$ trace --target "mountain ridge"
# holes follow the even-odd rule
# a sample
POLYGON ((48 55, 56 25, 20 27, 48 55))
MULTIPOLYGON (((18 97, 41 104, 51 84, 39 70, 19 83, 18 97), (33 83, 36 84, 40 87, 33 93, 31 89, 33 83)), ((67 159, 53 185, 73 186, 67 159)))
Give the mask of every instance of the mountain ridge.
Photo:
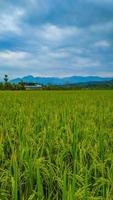
POLYGON ((113 80, 113 77, 108 77, 92 76, 73 76, 58 78, 60 77, 35 77, 31 75, 27 75, 29 76, 25 76, 22 78, 17 78, 10 81, 12 83, 18 84, 18 83, 22 81, 26 83, 33 83, 31 82, 45 85, 59 85, 74 84, 81 83, 96 82, 100 82, 113 80))

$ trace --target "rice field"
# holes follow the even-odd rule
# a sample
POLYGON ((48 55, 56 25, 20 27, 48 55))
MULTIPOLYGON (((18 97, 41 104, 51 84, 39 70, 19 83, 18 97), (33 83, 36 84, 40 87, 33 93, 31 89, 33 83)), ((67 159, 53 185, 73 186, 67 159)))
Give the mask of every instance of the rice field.
POLYGON ((35 92, 31 91, 18 92, 0 92, 0 200, 113 200, 113 91, 39 91, 35 92))

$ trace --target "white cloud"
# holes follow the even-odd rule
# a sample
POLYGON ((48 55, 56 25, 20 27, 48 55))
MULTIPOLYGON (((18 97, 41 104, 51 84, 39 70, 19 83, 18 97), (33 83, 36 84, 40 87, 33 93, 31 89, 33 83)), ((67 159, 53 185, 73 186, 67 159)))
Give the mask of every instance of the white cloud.
POLYGON ((0 65, 3 66, 7 66, 7 69, 14 69, 14 70, 16 74, 16 68, 21 70, 23 69, 25 70, 26 69, 29 71, 33 71, 45 74, 48 72, 49 74, 52 69, 53 74, 56 70, 68 69, 66 68, 70 69, 69 66, 72 66, 73 70, 77 68, 81 68, 81 69, 87 66, 88 67, 93 67, 99 65, 100 63, 89 58, 80 56, 71 56, 70 52, 69 51, 65 51, 65 49, 58 49, 53 51, 50 49, 46 48, 42 48, 42 50, 39 55, 35 52, 34 54, 32 53, 20 51, 15 51, 17 52, 11 51, 6 51, 0 52, 0 65))
POLYGON ((17 51, 19 52, 9 51, 8 50, 6 51, 0 52, 0 59, 9 60, 18 59, 22 59, 26 57, 27 54, 28 56, 28 53, 27 52, 17 51))
POLYGON ((18 66, 20 67, 21 70, 21 67, 26 67, 28 64, 28 62, 27 62, 29 59, 31 55, 30 54, 30 53, 22 51, 11 51, 7 50, 5 51, 1 51, 0 54, 0 66, 8 66, 10 70, 10 67, 14 67, 14 68, 18 66))
POLYGON ((42 37, 47 40, 52 41, 60 41, 65 39, 69 37, 78 35, 80 31, 77 27, 70 27, 72 26, 64 27, 60 27, 53 24, 47 24, 43 26, 42 26, 40 30, 39 29, 39 33, 41 36, 42 37))
POLYGON ((21 19, 22 18, 24 14, 24 10, 22 9, 16 8, 14 7, 13 9, 9 9, 9 11, 5 12, 1 12, 0 15, 0 34, 1 34, 5 33, 10 32, 18 34, 20 34, 22 30, 21 29, 20 25, 21 19))
POLYGON ((93 59, 92 59, 89 57, 76 56, 75 59, 75 61, 73 63, 74 66, 82 68, 86 67, 90 67, 91 68, 96 66, 100 66, 101 65, 99 61, 98 60, 96 61, 93 59))
POLYGON ((103 41, 97 41, 94 45, 95 47, 106 48, 111 46, 110 42, 105 40, 101 40, 103 41))
POLYGON ((59 51, 49 52, 48 55, 49 56, 54 59, 62 59, 70 57, 69 56, 68 52, 60 50, 59 51))
POLYGON ((95 60, 94 58, 82 56, 83 55, 77 55, 73 56, 68 52, 70 51, 65 51, 64 49, 54 50, 43 47, 41 52, 38 54, 37 52, 33 53, 26 52, 22 51, 1 51, 0 54, 0 66, 2 66, 2 69, 0 70, 2 74, 7 73, 8 73, 10 77, 13 75, 18 76, 22 76, 30 74, 35 74, 45 76, 56 76, 75 75, 73 74, 81 75, 87 75, 90 74, 95 75, 96 71, 98 72, 105 71, 102 66, 102 64, 100 60, 95 60), (87 74, 86 74, 86 70, 87 70, 87 74))

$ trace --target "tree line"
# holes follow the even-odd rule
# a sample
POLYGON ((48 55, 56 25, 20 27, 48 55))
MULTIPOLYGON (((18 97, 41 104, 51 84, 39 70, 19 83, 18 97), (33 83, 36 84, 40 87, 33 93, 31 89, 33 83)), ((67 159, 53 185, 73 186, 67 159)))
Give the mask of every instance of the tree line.
POLYGON ((25 87, 23 82, 21 82, 17 84, 16 84, 9 82, 9 79, 7 74, 5 75, 4 76, 4 82, 1 82, 0 85, 0 90, 25 90, 25 87))
MULTIPOLYGON (((47 86, 43 85, 42 88, 44 90, 78 90, 87 89, 96 90, 94 89, 99 90, 103 89, 110 90, 108 89, 112 90, 111 89, 113 90, 113 80, 109 81, 101 82, 83 83, 75 84, 59 85, 45 85, 47 86)), ((4 82, 0 83, 0 90, 25 90, 25 85, 27 85, 32 86, 37 84, 35 83, 26 83, 22 82, 22 81, 17 84, 11 83, 9 80, 8 75, 5 75, 4 78, 4 82)))

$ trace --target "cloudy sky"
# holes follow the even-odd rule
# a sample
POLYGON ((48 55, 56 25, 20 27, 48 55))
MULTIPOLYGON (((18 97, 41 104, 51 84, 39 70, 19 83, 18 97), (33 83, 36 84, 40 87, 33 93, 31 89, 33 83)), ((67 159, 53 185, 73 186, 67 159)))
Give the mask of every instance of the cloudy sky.
POLYGON ((42 0, 0 0, 0 77, 7 73, 11 77, 23 76, 31 74, 35 76, 57 76, 84 75, 82 76, 90 75, 109 76, 113 76, 113 0, 42 0))

